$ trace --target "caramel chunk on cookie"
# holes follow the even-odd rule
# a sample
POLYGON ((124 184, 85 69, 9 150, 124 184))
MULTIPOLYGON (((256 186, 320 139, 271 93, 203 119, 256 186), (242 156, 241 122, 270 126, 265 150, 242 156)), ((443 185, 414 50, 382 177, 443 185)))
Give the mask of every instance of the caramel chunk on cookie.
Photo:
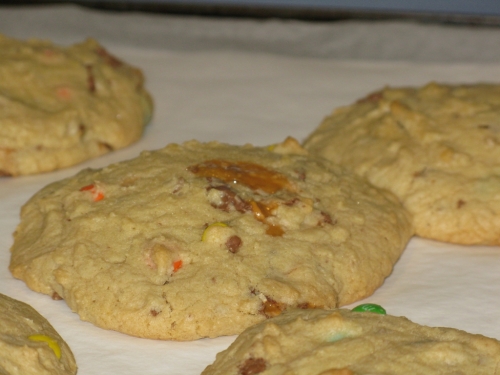
POLYGON ((142 337, 183 340, 234 334, 257 322, 279 314, 291 307, 310 308, 332 308, 354 302, 373 293, 390 273, 412 233, 408 214, 392 194, 374 187, 361 178, 323 159, 309 158, 294 139, 289 139, 282 144, 267 148, 191 141, 181 145, 172 144, 160 150, 143 152, 138 158, 96 170, 85 170, 75 176, 49 185, 38 193, 23 207, 12 250, 10 269, 14 276, 25 281, 30 288, 46 294, 60 296, 83 319, 102 327, 142 337))

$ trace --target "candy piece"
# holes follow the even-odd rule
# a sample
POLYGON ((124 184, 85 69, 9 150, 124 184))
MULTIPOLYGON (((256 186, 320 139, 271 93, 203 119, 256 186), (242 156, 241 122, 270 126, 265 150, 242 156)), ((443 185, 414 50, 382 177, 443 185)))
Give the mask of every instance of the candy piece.
POLYGON ((183 264, 182 260, 178 260, 178 261, 173 262, 173 272, 177 272, 182 266, 183 264))
POLYGON ((337 332, 328 339, 328 342, 334 342, 339 341, 347 337, 347 335, 345 333, 341 332, 337 332))
POLYGON ((58 359, 62 358, 61 357, 61 350, 56 340, 48 336, 40 334, 36 334, 28 337, 29 340, 37 342, 46 342, 50 348, 51 348, 58 359))
POLYGON ((227 227, 228 225, 222 222, 217 222, 210 224, 203 232, 201 240, 205 242, 207 239, 208 233, 211 228, 218 227, 227 227))
POLYGON ((368 304, 365 304, 359 305, 352 309, 352 311, 357 312, 370 312, 378 314, 385 315, 386 314, 386 310, 382 307, 380 305, 367 303, 368 304))
POLYGON ((85 187, 80 188, 80 191, 92 191, 95 187, 92 183, 91 185, 83 186, 85 187))
POLYGON ((83 186, 85 187, 80 188, 80 191, 88 191, 92 193, 94 202, 96 202, 101 200, 104 198, 104 194, 100 191, 98 190, 94 184, 90 184, 92 185, 83 186))

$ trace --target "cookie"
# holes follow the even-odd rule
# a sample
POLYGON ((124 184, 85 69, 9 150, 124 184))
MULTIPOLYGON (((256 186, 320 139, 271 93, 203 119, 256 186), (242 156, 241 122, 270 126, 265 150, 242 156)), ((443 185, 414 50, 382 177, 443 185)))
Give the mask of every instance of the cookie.
POLYGON ((349 167, 377 186, 388 189, 397 195, 413 217, 416 234, 431 239, 461 244, 500 245, 500 201, 498 193, 500 189, 500 85, 486 84, 464 85, 448 85, 431 83, 419 88, 385 88, 351 105, 337 109, 305 140, 304 147, 312 153, 349 167))
POLYGON ((0 294, 0 373, 7 375, 11 374, 36 375, 68 375, 77 373, 77 368, 75 360, 69 347, 48 321, 30 306, 22 302, 0 294))
POLYGON ((0 35, 0 175, 14 176, 40 173, 70 166, 126 146, 139 139, 152 114, 152 100, 143 87, 143 76, 140 70, 126 64, 107 52, 102 46, 92 39, 69 47, 59 47, 47 41, 37 40, 20 41, 0 35))
POLYGON ((214 363, 203 370, 202 375, 255 375, 259 374, 288 375, 390 375, 413 374, 440 375, 470 374, 485 375, 496 374, 500 366, 500 341, 450 328, 429 327, 416 324, 405 318, 366 312, 354 312, 344 309, 337 310, 291 310, 278 317, 260 323, 246 330, 224 351, 218 354, 214 363))
POLYGON ((12 250, 10 269, 14 276, 25 281, 33 290, 64 299, 81 318, 98 326, 137 336, 159 339, 187 340, 239 333, 245 328, 293 306, 305 308, 334 307, 351 303, 372 294, 390 273, 412 233, 408 215, 393 195, 374 187, 355 175, 322 159, 309 158, 296 140, 291 139, 269 148, 191 141, 181 145, 172 144, 160 150, 143 152, 138 158, 96 170, 85 170, 73 177, 48 185, 23 206, 12 250))

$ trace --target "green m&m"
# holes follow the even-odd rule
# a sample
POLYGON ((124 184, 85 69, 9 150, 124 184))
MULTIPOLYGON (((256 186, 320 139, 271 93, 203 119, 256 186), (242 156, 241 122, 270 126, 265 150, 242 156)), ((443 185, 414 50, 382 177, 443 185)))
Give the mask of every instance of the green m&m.
POLYGON ((369 312, 384 315, 386 314, 386 310, 382 307, 380 305, 367 303, 368 304, 363 304, 356 307, 352 309, 352 311, 357 312, 369 312))

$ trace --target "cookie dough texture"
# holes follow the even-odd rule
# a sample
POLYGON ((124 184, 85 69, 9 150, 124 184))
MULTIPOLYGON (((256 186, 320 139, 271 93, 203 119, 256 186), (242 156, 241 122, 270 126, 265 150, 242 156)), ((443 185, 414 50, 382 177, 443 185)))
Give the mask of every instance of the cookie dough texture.
POLYGON ((390 190, 397 195, 413 216, 416 234, 426 238, 462 244, 479 244, 496 245, 500 243, 500 85, 486 84, 462 85, 450 85, 431 83, 419 88, 384 88, 351 105, 337 109, 305 140, 304 147, 313 153, 350 167, 376 185, 390 190))
POLYGON ((126 146, 140 138, 145 124, 149 121, 152 111, 152 100, 143 87, 143 76, 141 71, 124 63, 110 54, 93 39, 68 47, 59 47, 47 41, 37 40, 20 41, 0 35, 0 174, 13 176, 39 173, 66 167, 126 146))
POLYGON ((456 329, 428 327, 416 324, 403 317, 397 317, 364 312, 353 312, 344 309, 332 310, 295 310, 256 325, 243 332, 227 350, 218 354, 214 363, 206 368, 201 375, 396 375, 407 374, 450 375, 463 374, 490 375, 497 374, 500 367, 500 342, 480 335, 474 335, 456 329))
POLYGON ((68 346, 47 320, 30 306, 22 302, 0 294, 0 374, 5 375, 68 375, 77 373, 77 367, 72 352, 68 346))
POLYGON ((14 276, 23 280, 34 290, 63 299, 82 319, 103 327, 142 337, 183 340, 234 334, 259 321, 277 315, 290 306, 305 308, 334 307, 354 302, 373 293, 390 273, 412 233, 407 214, 393 195, 375 188, 360 178, 322 159, 310 159, 294 139, 288 139, 284 143, 268 148, 191 141, 181 145, 172 144, 160 150, 144 152, 137 158, 98 170, 85 170, 73 177, 45 187, 23 207, 12 250, 10 269, 14 276))

